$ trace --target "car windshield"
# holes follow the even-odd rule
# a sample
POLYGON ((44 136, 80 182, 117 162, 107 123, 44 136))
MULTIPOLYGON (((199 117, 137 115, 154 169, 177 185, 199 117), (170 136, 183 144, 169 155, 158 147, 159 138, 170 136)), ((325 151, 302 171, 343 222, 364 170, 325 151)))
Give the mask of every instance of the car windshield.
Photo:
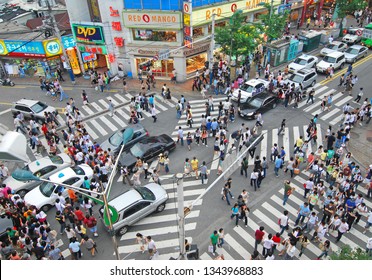
POLYGON ((302 58, 298 58, 293 62, 300 65, 306 65, 307 64, 307 60, 301 59, 302 58))
POLYGON ((116 147, 121 145, 122 143, 123 137, 123 133, 120 131, 118 131, 112 135, 109 139, 109 143, 114 146, 116 146, 116 147))
POLYGON ((294 74, 290 76, 289 80, 292 82, 298 83, 302 83, 302 82, 304 78, 303 76, 299 76, 299 75, 294 74))
POLYGON ((47 105, 41 102, 38 102, 31 107, 32 111, 36 113, 40 113, 41 112, 47 108, 47 105))
POLYGON ((55 184, 48 182, 43 182, 40 186, 39 188, 41 193, 46 197, 50 197, 54 191, 56 186, 55 184))
POLYGON ((245 83, 239 88, 242 90, 248 92, 252 92, 254 88, 253 86, 245 83))
POLYGON ((338 49, 338 45, 330 44, 325 47, 332 50, 337 50, 338 49))
POLYGON ((130 150, 130 152, 131 152, 133 156, 138 157, 142 157, 145 151, 143 151, 142 146, 139 144, 137 144, 133 146, 130 150))
POLYGON ((336 62, 336 58, 328 56, 327 55, 324 59, 325 62, 331 63, 335 63, 336 62))
POLYGON ((49 156, 49 157, 53 164, 63 164, 64 161, 63 160, 60 156, 49 156))
POLYGON ((139 191, 139 193, 144 200, 150 200, 154 201, 155 200, 155 196, 153 192, 149 189, 145 187, 137 187, 135 188, 138 193, 139 191))
POLYGON ((74 174, 81 175, 85 175, 85 173, 83 169, 79 166, 75 166, 70 168, 76 173, 74 174))
POLYGON ((262 100, 260 99, 252 99, 249 101, 249 105, 255 108, 260 108, 262 103, 262 100))
POLYGON ((346 53, 351 54, 358 54, 359 51, 357 49, 353 48, 348 48, 346 51, 346 53))

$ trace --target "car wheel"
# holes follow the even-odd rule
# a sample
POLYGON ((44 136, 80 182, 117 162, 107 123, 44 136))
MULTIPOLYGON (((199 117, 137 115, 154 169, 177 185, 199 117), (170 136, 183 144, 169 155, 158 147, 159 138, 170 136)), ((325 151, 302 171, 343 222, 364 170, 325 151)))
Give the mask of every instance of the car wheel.
POLYGON ((128 229, 128 226, 123 226, 125 227, 120 228, 118 232, 116 233, 120 236, 121 236, 127 233, 128 229))
POLYGON ((17 193, 22 199, 28 192, 29 191, 22 189, 24 190, 19 190, 17 193))
POLYGON ((48 204, 46 205, 45 205, 41 207, 42 211, 47 212, 52 206, 48 204))
POLYGON ((156 208, 156 212, 160 212, 164 211, 165 207, 165 203, 164 203, 160 205, 156 208))
POLYGON ((314 87, 316 82, 315 80, 311 83, 311 87, 314 87))
POLYGON ((272 105, 272 109, 275 109, 277 107, 277 103, 273 103, 272 105))
POLYGON ((340 70, 341 69, 344 67, 344 63, 343 62, 340 66, 340 70))
POLYGON ((313 68, 315 68, 316 70, 317 63, 314 63, 313 68))

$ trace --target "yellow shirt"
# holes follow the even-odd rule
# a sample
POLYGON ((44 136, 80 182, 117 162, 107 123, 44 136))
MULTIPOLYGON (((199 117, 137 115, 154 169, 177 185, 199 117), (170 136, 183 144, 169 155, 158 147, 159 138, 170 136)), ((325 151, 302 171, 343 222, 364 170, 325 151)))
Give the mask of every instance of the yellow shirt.
POLYGON ((321 160, 324 161, 326 160, 327 154, 328 153, 322 152, 320 156, 321 160))
POLYGON ((191 160, 191 166, 193 170, 199 169, 198 168, 198 160, 197 159, 193 160, 195 159, 191 160))
POLYGON ((296 140, 296 145, 297 147, 301 147, 303 145, 304 141, 303 140, 299 138, 299 139, 296 140))

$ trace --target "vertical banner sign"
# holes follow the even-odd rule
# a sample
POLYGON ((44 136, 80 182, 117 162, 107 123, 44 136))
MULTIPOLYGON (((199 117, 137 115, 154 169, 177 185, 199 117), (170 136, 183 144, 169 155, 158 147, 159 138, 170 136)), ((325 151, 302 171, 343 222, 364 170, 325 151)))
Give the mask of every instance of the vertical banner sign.
POLYGON ((191 17, 192 11, 192 2, 189 0, 183 2, 183 12, 184 32, 184 44, 186 47, 191 49, 192 47, 192 40, 193 34, 191 17))

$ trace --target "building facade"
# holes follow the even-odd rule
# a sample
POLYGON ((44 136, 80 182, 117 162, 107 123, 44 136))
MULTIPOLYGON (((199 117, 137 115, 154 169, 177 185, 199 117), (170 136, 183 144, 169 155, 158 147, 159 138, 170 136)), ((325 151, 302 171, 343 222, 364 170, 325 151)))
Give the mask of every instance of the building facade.
MULTIPOLYGON (((270 4, 272 0, 194 0, 190 1, 174 0, 140 0, 136 1, 130 0, 65 0, 71 22, 79 28, 74 33, 78 46, 78 55, 91 57, 97 55, 96 60, 101 59, 97 67, 107 67, 113 75, 126 73, 130 76, 136 77, 139 69, 150 65, 156 77, 162 79, 170 79, 174 68, 177 73, 177 81, 184 81, 193 76, 196 71, 202 69, 206 63, 213 61, 213 50, 210 50, 213 18, 215 13, 215 27, 225 25, 236 10, 241 10, 246 17, 246 22, 253 22, 259 20, 259 15, 268 12, 261 4, 265 2, 270 4), (99 43, 99 48, 92 46, 91 36, 96 36, 96 26, 101 26, 103 38, 99 43), (103 55, 107 65, 103 66, 103 55), (78 30, 81 34, 76 34, 78 30)), ((280 5, 281 0, 273 0, 274 6, 280 5)))

